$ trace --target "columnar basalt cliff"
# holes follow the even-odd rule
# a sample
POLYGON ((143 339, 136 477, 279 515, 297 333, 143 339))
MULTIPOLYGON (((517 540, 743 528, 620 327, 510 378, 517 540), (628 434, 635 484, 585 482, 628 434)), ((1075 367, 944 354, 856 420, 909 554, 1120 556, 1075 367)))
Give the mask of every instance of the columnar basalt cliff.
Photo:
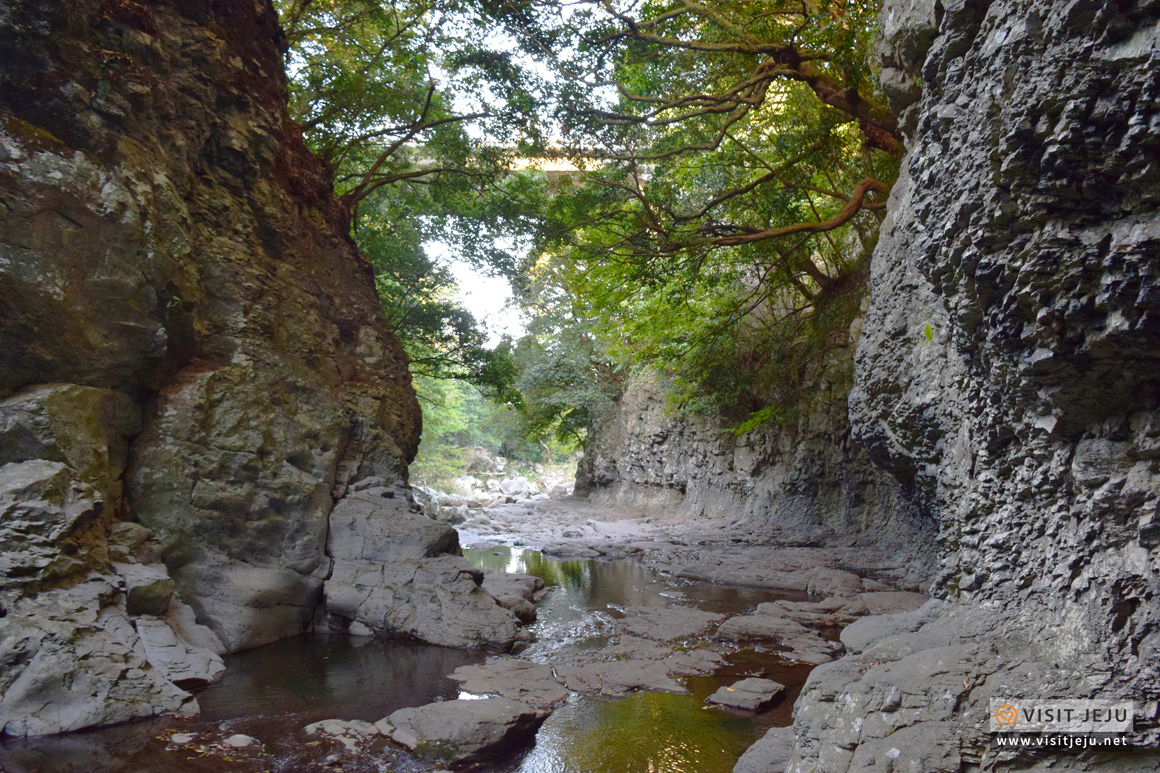
MULTIPOLYGON (((773 541, 883 547, 898 553, 898 565, 907 568, 899 580, 907 589, 926 589, 935 574, 935 522, 918 507, 913 489, 874 465, 865 451, 852 441, 845 402, 851 386, 848 347, 838 347, 831 365, 808 392, 798 418, 788 426, 772 427, 737 436, 711 416, 681 414, 670 407, 662 378, 648 372, 632 375, 618 399, 594 419, 577 476, 577 490, 598 505, 634 508, 683 520, 697 519, 728 524, 731 528, 773 541)), ((856 320, 850 335, 856 339, 861 319, 856 320)))
POLYGON ((920 492, 922 505, 939 522, 940 570, 932 591, 941 598, 915 614, 859 621, 842 633, 852 655, 814 671, 797 707, 794 771, 1137 770, 1158 770, 1157 699, 1160 695, 1160 520, 1160 275, 1160 29, 1155 4, 1034 0, 952 3, 888 0, 882 13, 884 81, 909 135, 909 149, 872 265, 872 299, 859 345, 849 411, 855 437, 877 463, 920 492), (990 699, 1125 698, 1139 704, 1132 741, 1153 747, 1113 754, 1001 749, 986 724, 990 699))
POLYGON ((0 733, 54 733, 196 705, 182 688, 212 680, 222 669, 221 655, 314 628, 359 625, 362 632, 399 631, 444 644, 506 646, 522 634, 519 622, 480 588, 480 576, 460 557, 456 532, 413 514, 405 470, 417 446, 420 418, 404 355, 385 324, 368 268, 345 236, 346 223, 325 174, 288 118, 277 16, 269 2, 245 0, 80 0, 68 4, 23 0, 0 7, 0 530, 0 733))

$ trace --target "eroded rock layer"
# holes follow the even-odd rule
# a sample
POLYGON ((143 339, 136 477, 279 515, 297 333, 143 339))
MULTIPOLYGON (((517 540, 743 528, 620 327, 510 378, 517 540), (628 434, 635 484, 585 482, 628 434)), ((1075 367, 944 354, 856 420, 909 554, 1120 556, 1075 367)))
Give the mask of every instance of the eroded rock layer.
POLYGON ((278 20, 269 1, 234 0, 15 2, 0 7, 0 558, 0 732, 19 735, 55 732, 196 706, 182 687, 210 681, 221 671, 221 653, 259 645, 321 625, 345 627, 357 616, 370 631, 401 631, 447 644, 510 644, 520 625, 461 568, 457 540, 441 533, 400 558, 387 548, 414 530, 405 469, 417 446, 420 417, 403 353, 384 322, 369 268, 345 236, 347 224, 319 161, 309 154, 288 116, 278 20), (380 601, 325 612, 326 582, 334 569, 333 555, 365 572, 340 584, 380 601), (374 550, 335 553, 333 513, 338 502, 343 532, 374 536, 374 550), (358 506, 342 504, 356 486, 365 492, 358 506), (421 601, 425 622, 411 620, 421 601))
MULTIPOLYGON (((637 509, 679 522, 700 520, 781 544, 822 544, 852 546, 880 546, 899 553, 910 567, 905 586, 925 589, 933 576, 935 524, 916 503, 912 489, 873 464, 865 451, 852 442, 845 401, 851 385, 849 347, 838 347, 832 363, 814 385, 799 417, 789 426, 767 428, 738 436, 710 416, 678 414, 668 405, 663 380, 649 373, 634 373, 617 401, 594 420, 578 471, 576 490, 596 505, 637 509)), ((860 318, 849 333, 856 341, 860 318)))
POLYGON ((1129 770, 1156 770, 1160 597, 1157 509, 1160 499, 1160 173, 1159 30, 1155 4, 1033 0, 941 3, 888 1, 882 13, 884 80, 909 134, 909 147, 872 266, 872 301, 859 343, 850 412, 855 437, 880 465, 921 492, 921 503, 939 522, 940 569, 933 592, 944 599, 907 616, 861 620, 842 633, 851 655, 814 671, 797 708, 794 771, 1129 770), (1133 750, 1079 754, 1047 749, 1019 751, 998 747, 988 726, 989 700, 1120 698, 1137 702, 1133 750))

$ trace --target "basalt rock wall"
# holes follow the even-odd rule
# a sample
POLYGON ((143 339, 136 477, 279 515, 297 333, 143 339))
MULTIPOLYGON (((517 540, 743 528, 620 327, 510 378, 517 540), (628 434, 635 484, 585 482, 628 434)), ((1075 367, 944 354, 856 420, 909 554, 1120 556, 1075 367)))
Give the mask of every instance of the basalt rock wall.
POLYGON ((132 0, 16 0, 0 4, 0 556, 0 733, 53 733, 197 705, 183 688, 211 681, 222 669, 221 655, 318 627, 345 628, 358 619, 364 633, 396 630, 446 644, 510 644, 520 624, 485 594, 446 527, 425 530, 413 524, 405 470, 416 449, 421 421, 404 354, 384 322, 369 268, 346 237, 346 222, 325 174, 287 115, 279 20, 267 0, 187 0, 143 3, 132 0), (338 605, 327 605, 334 564, 338 605), (427 558, 438 559, 438 571, 416 572, 427 558))
MULTIPOLYGON (((791 425, 763 429, 738 436, 713 417, 676 413, 668 401, 662 377, 645 371, 632 375, 619 398, 598 414, 590 429, 585 454, 578 468, 576 491, 599 505, 637 509, 681 521, 704 519, 752 536, 789 544, 875 545, 899 552, 898 565, 908 567, 902 582, 907 588, 926 588, 934 574, 934 524, 918 507, 911 489, 875 466, 851 437, 845 402, 850 386, 850 347, 837 347, 830 365, 810 390, 798 418, 791 425)), ((856 321, 850 334, 856 338, 860 321, 856 321)))
POLYGON ((860 621, 842 634, 851 656, 815 670, 796 707, 794 771, 1155 770, 1160 649, 1160 393, 1160 12, 1155 3, 1022 0, 936 2, 887 0, 881 16, 883 79, 910 139, 901 177, 895 186, 871 271, 871 299, 856 357, 855 382, 849 401, 853 435, 878 465, 918 492, 920 504, 939 524, 939 562, 933 593, 942 598, 915 615, 860 621), (1137 702, 1133 750, 1087 753, 1002 748, 988 726, 990 700, 1120 698, 1137 702))

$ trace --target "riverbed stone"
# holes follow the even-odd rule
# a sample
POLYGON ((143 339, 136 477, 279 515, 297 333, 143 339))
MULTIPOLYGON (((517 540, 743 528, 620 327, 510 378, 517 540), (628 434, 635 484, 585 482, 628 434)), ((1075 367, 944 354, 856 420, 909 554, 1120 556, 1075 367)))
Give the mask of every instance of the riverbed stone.
POLYGON ((743 642, 764 641, 775 642, 786 651, 782 654, 788 658, 814 664, 823 663, 833 659, 841 650, 840 645, 821 638, 817 633, 790 619, 763 614, 733 616, 719 627, 715 637, 721 640, 743 642))
POLYGON ((421 707, 400 709, 376 724, 380 732, 422 757, 449 762, 470 762, 482 760, 497 754, 511 752, 530 741, 549 713, 520 702, 500 697, 477 700, 456 700, 433 703, 421 707))
POLYGON ((705 633, 715 624, 725 619, 725 615, 706 612, 690 607, 653 607, 631 606, 624 609, 625 618, 618 623, 624 630, 634 635, 663 642, 668 642, 695 637, 705 633))
POLYGON ((461 690, 478 695, 495 695, 535 706, 548 707, 558 704, 566 699, 568 692, 558 681, 550 665, 509 658, 493 658, 483 665, 460 666, 448 677, 461 683, 461 690))
POLYGON ((779 694, 784 690, 785 686, 772 680, 751 677, 736 682, 729 686, 720 688, 706 699, 706 703, 751 711, 758 711, 767 705, 779 694))
POLYGON ((673 680, 663 662, 629 660, 583 665, 564 665, 555 667, 557 675, 570 690, 620 697, 636 691, 651 691, 687 694, 687 689, 673 680))
POLYGON ((357 623, 377 634, 402 634, 445 646, 486 647, 503 651, 529 638, 519 619, 482 588, 483 573, 461 556, 456 530, 411 510, 404 488, 396 487, 379 491, 372 489, 351 493, 335 507, 328 544, 333 565, 326 587, 325 602, 328 613, 350 623, 357 623))
POLYGON ((380 735, 379 729, 375 724, 362 720, 351 720, 327 719, 307 725, 303 731, 308 737, 325 737, 341 744, 347 755, 354 756, 359 754, 380 735))
POLYGON ((259 753, 263 750, 263 746, 262 742, 255 738, 244 734, 233 734, 222 741, 223 745, 237 751, 248 753, 259 753))
POLYGON ((545 587, 542 578, 516 573, 485 571, 482 585, 483 589, 495 598, 500 606, 510 610, 524 625, 529 625, 536 620, 537 612, 533 602, 540 597, 545 587))

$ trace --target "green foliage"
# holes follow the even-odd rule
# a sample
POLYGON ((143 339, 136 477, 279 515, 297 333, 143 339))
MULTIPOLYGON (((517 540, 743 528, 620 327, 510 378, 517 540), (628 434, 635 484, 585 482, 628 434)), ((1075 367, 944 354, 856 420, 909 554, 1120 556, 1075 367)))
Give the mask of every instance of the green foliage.
POLYGON ((524 434, 541 439, 553 435, 561 442, 582 443, 593 414, 618 396, 626 369, 609 355, 607 341, 594 332, 596 323, 585 298, 561 283, 560 262, 544 259, 531 269, 522 295, 528 332, 517 344, 515 354, 519 375, 516 385, 522 396, 521 414, 525 423, 524 434))
POLYGON ((520 84, 524 75, 508 55, 479 47, 478 22, 458 3, 421 0, 281 0, 277 3, 290 45, 291 110, 310 146, 331 169, 341 201, 348 207, 357 245, 375 268, 376 282, 385 311, 411 359, 413 372, 431 377, 465 379, 499 401, 518 403, 510 343, 489 349, 487 329, 453 300, 456 282, 448 270, 430 257, 425 246, 439 240, 460 257, 490 272, 514 277, 519 271, 520 236, 532 226, 527 215, 539 195, 536 181, 516 178, 505 172, 517 145, 511 138, 533 138, 526 115, 532 104, 520 84))
POLYGON ((801 394, 856 311, 887 191, 896 175, 900 147, 895 120, 886 108, 868 63, 878 7, 874 2, 793 3, 783 0, 703 5, 684 0, 625 6, 603 2, 563 5, 546 0, 502 7, 496 14, 564 77, 555 112, 575 163, 583 169, 575 189, 550 201, 535 245, 540 267, 583 311, 601 358, 616 362, 645 364, 671 374, 685 407, 722 412, 744 426, 792 418, 801 394))
MULTIPOLYGON (((385 309, 422 376, 466 380, 509 409, 490 418, 523 440, 501 440, 513 454, 550 453, 550 437, 578 442, 593 413, 615 397, 629 368, 640 363, 669 373, 683 406, 723 413, 742 429, 793 418, 803 390, 819 372, 856 313, 886 194, 898 171, 900 136, 868 62, 879 4, 873 0, 657 1, 563 0, 277 0, 291 46, 292 106, 310 144, 331 167, 360 247, 374 265, 385 309), (489 351, 484 327, 452 301, 453 279, 423 248, 440 240, 456 255, 517 284, 532 323, 524 340, 489 351), (510 173, 517 158, 567 156, 580 171, 553 182, 535 172, 510 173)), ((467 404, 421 383, 426 405, 441 402, 462 417, 467 404)), ((450 445, 457 430, 436 435, 450 445)))

